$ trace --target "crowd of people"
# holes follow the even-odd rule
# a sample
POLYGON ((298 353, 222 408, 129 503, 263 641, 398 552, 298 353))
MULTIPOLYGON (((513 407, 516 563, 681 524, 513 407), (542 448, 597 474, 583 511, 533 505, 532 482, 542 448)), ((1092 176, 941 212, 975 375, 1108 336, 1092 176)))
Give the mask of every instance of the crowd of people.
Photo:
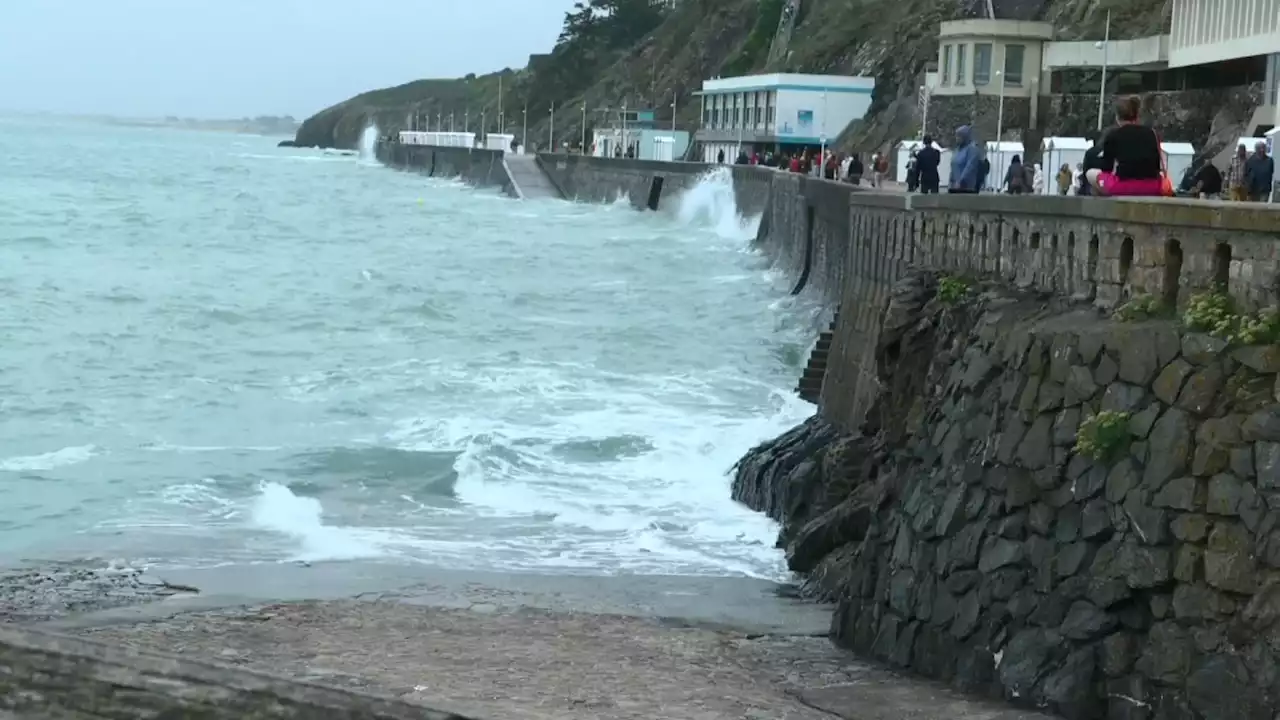
MULTIPOLYGON (((1208 159, 1193 167, 1176 188, 1170 176, 1158 131, 1140 121, 1141 100, 1132 96, 1117 100, 1114 127, 1090 134, 1091 146, 1074 169, 1065 163, 1055 173, 1053 190, 1062 195, 1129 197, 1187 195, 1243 201, 1264 201, 1270 196, 1275 178, 1274 163, 1264 143, 1258 143, 1251 154, 1240 144, 1224 175, 1208 159)), ((875 152, 866 165, 858 154, 806 149, 790 153, 740 151, 735 164, 769 166, 780 170, 860 184, 865 181, 875 188, 884 186, 890 169, 887 156, 875 152)), ((985 189, 992 168, 982 145, 974 141, 972 128, 967 125, 956 128, 947 192, 951 194, 977 194, 985 189)), ((929 194, 940 192, 941 151, 927 134, 920 147, 911 152, 905 174, 907 192, 929 194)), ((1043 167, 1015 155, 994 189, 1007 194, 1047 194, 1043 167)), ((722 150, 717 160, 722 164, 726 159, 722 150)))

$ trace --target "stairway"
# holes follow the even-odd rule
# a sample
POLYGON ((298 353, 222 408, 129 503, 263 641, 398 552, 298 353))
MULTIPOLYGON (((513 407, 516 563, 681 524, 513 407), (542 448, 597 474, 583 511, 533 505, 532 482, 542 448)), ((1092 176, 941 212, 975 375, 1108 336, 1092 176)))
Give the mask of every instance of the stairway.
POLYGON ((819 401, 826 372, 833 335, 839 319, 838 309, 827 330, 821 332, 797 387, 797 391, 801 399, 815 404, 819 401))
POLYGON ((789 47, 790 40, 800 11, 801 0, 784 0, 785 4, 781 13, 778 27, 771 45, 766 67, 772 70, 777 70, 781 64, 785 61, 789 47))
POLYGON ((504 156, 504 162, 518 198, 522 199, 562 199, 562 195, 547 176, 538 163, 536 155, 509 153, 504 156))

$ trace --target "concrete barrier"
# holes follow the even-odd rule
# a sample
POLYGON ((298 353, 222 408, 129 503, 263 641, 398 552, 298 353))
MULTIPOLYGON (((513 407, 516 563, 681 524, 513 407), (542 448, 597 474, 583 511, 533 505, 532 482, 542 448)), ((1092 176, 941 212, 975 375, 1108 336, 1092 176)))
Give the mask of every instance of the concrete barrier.
POLYGON ((602 158, 580 155, 545 153, 539 155, 539 160, 545 172, 568 199, 592 202, 612 202, 621 196, 626 196, 634 207, 656 209, 664 206, 665 200, 696 185, 699 178, 714 167, 702 163, 664 162, 618 158, 602 158))
POLYGON ((486 149, 385 143, 378 146, 376 154, 379 161, 391 167, 424 173, 432 177, 457 178, 473 186, 498 188, 511 197, 517 197, 514 185, 503 162, 504 151, 486 149))

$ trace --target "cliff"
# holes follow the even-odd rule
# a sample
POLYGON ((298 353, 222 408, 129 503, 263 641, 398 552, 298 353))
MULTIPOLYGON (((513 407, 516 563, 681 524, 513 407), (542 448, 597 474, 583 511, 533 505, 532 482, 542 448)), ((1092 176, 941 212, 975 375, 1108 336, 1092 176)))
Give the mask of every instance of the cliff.
POLYGON ((1219 294, 1193 296, 1179 320, 1149 313, 1153 300, 1138 297, 1111 318, 1100 317, 1092 305, 912 270, 895 283, 881 315, 882 329, 873 351, 878 390, 859 432, 843 432, 818 416, 744 457, 736 471, 734 497, 780 521, 790 566, 807 575, 806 592, 839 603, 831 628, 836 641, 866 655, 977 692, 1051 709, 1069 718, 1270 718, 1280 702, 1275 638, 1280 625, 1280 540, 1276 490, 1280 485, 1280 352, 1275 315, 1235 316, 1219 294))
MULTIPOLYGON (((688 0, 670 5, 652 0, 593 0, 592 5, 615 7, 652 6, 654 14, 620 15, 621 10, 590 23, 590 32, 573 30, 583 19, 566 16, 566 35, 548 55, 536 56, 529 68, 503 71, 503 107, 508 131, 521 128, 522 110, 528 105, 530 143, 546 142, 551 105, 555 106, 555 138, 576 144, 582 134, 584 105, 588 127, 603 119, 602 109, 628 107, 654 108, 659 118, 669 118, 672 99, 676 99, 678 126, 693 130, 699 122, 695 93, 705 78, 770 70, 874 75, 878 81, 869 118, 848 128, 839 141, 844 148, 864 150, 886 147, 918 129, 916 90, 927 62, 936 60, 938 24, 943 20, 984 15, 987 0, 804 0, 791 33, 776 33, 782 0, 688 0)), ((303 123, 296 137, 299 145, 353 148, 370 119, 386 132, 399 131, 414 112, 429 115, 455 113, 455 127, 461 130, 463 113, 470 109, 470 128, 477 128, 482 110, 491 131, 497 131, 499 73, 452 80, 425 80, 366 93, 326 109, 303 123)), ((1101 37, 1107 10, 1113 11, 1113 37, 1135 37, 1155 33, 1166 23, 1169 0, 993 0, 998 16, 1052 20, 1063 38, 1101 37)), ((1215 105, 1178 106, 1178 113, 1199 113, 1182 134, 1195 141, 1209 132, 1215 105)), ((1063 126, 1070 127, 1073 117, 1090 118, 1097 110, 1086 102, 1062 108, 1063 126)), ((1017 113, 1011 110, 1009 127, 1016 127, 1017 113)))

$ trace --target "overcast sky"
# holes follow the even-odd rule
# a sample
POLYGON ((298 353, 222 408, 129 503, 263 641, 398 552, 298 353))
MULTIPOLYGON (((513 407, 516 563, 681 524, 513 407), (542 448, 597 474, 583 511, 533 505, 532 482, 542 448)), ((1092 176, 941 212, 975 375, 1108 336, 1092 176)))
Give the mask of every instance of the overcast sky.
POLYGON ((211 118, 291 114, 300 118, 362 91, 425 77, 451 77, 525 65, 529 54, 551 49, 571 0, 181 0, 0 0, 0 109, 137 116, 178 115, 211 118))

